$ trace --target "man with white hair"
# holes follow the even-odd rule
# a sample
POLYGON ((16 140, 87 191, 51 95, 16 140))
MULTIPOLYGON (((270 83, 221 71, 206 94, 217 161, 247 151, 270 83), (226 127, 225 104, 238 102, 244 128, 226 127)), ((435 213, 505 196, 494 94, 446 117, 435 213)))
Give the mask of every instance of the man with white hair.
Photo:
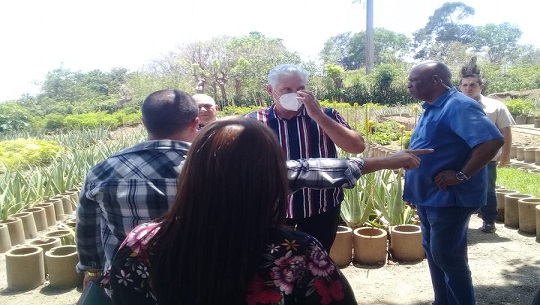
MULTIPOLYGON (((290 64, 283 64, 275 67, 269 72, 268 78, 267 91, 274 101, 273 105, 247 114, 247 117, 261 121, 272 129, 278 137, 284 153, 288 160, 302 158, 338 158, 337 146, 347 153, 358 154, 365 150, 365 144, 362 136, 352 129, 339 112, 331 108, 321 106, 314 93, 308 90, 308 72, 301 66, 290 64)), ((286 224, 311 235, 318 239, 328 252, 334 241, 340 215, 340 205, 344 197, 342 187, 326 189, 305 188, 289 196, 289 203, 286 224)))

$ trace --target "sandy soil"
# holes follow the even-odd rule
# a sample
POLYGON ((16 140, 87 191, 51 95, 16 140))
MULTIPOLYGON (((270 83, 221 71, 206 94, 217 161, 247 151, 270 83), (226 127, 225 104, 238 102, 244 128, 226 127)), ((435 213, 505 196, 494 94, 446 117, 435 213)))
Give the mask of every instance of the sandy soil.
MULTIPOLYGON (((479 305, 529 305, 534 293, 540 285, 540 244, 533 235, 521 233, 516 229, 506 227, 498 222, 496 234, 488 234, 480 232, 481 219, 473 215, 469 228, 469 260, 479 305)), ((427 263, 425 259, 421 262, 409 264, 398 264, 390 261, 382 266, 361 266, 351 265, 342 269, 354 290, 358 304, 401 305, 428 305, 433 301, 433 296, 427 263)), ((5 254, 0 254, 0 304, 40 305, 75 304, 80 295, 80 288, 59 290, 48 287, 48 283, 30 291, 21 292, 7 290, 5 254)), ((533 146, 540 146, 540 136, 514 132, 514 142, 527 143, 533 146)))

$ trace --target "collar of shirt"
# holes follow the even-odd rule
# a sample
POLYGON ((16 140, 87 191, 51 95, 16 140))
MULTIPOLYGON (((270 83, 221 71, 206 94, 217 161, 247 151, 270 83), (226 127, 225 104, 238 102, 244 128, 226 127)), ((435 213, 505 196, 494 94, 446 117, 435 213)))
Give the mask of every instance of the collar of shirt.
POLYGON ((169 149, 187 151, 191 144, 190 142, 171 140, 166 139, 162 140, 152 140, 146 141, 136 144, 121 151, 113 155, 114 156, 131 153, 138 151, 151 150, 171 150, 169 149))
MULTIPOLYGON (((273 105, 269 107, 268 119, 271 120, 277 119, 282 120, 288 120, 279 116, 275 111, 275 109, 276 105, 274 103, 273 105)), ((301 111, 297 113, 298 114, 294 117, 302 116, 306 116, 308 114, 304 105, 299 106, 301 107, 301 111)))
POLYGON ((430 107, 430 106, 435 107, 441 107, 451 95, 458 93, 457 89, 454 87, 452 87, 444 93, 437 98, 434 103, 430 104, 426 102, 422 105, 423 109, 426 109, 430 107))

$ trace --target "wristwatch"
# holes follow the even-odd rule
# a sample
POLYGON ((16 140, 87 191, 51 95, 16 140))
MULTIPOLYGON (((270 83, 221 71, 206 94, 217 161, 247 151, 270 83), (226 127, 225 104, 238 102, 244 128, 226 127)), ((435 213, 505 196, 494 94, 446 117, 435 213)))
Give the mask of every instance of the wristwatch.
POLYGON ((470 177, 469 177, 461 171, 456 173, 456 179, 460 181, 466 181, 470 179, 470 177))

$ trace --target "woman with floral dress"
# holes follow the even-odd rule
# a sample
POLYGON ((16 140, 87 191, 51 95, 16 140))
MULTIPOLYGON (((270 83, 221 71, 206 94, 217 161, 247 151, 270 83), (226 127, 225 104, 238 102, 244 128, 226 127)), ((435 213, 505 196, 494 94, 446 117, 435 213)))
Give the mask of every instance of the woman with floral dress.
POLYGON ((302 232, 285 229, 281 226, 287 206, 287 179, 284 158, 275 136, 271 130, 257 121, 243 118, 232 118, 214 122, 202 129, 193 142, 181 173, 175 203, 168 213, 155 222, 138 226, 130 233, 117 252, 108 277, 114 304, 199 304, 203 305, 218 304, 356 304, 354 295, 348 282, 316 239, 302 232))

